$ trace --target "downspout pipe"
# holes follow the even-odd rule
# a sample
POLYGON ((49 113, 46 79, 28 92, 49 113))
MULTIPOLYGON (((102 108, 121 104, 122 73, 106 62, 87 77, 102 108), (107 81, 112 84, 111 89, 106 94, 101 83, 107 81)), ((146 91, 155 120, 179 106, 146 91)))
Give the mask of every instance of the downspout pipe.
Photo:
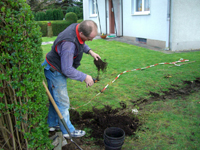
POLYGON ((105 19, 106 31, 106 35, 107 33, 107 0, 105 0, 105 19))
POLYGON ((123 0, 121 0, 121 11, 122 21, 122 25, 121 23, 122 27, 122 37, 123 35, 123 0))
POLYGON ((168 24, 168 48, 165 50, 171 50, 170 44, 171 36, 171 30, 170 32, 171 28, 171 0, 168 0, 168 8, 167 19, 169 23, 168 24))
POLYGON ((101 25, 99 13, 98 2, 98 0, 96 0, 96 4, 98 16, 99 24, 100 30, 101 35, 102 34, 101 25))

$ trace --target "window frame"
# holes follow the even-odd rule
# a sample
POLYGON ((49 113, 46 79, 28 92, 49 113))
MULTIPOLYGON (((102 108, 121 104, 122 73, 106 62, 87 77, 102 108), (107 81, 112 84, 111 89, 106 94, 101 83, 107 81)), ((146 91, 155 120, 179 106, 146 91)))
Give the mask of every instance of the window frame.
POLYGON ((131 4, 132 2, 131 7, 131 15, 150 15, 150 0, 149 1, 149 10, 148 11, 144 11, 144 1, 146 0, 142 0, 142 11, 136 11, 137 9, 136 10, 137 4, 136 6, 137 0, 131 0, 131 4))
POLYGON ((96 6, 97 0, 89 0, 89 8, 90 12, 89 10, 90 14, 90 17, 97 17, 97 7, 96 6), (96 8, 96 13, 93 13, 93 9, 96 8), (96 2, 94 5, 93 1, 96 2))

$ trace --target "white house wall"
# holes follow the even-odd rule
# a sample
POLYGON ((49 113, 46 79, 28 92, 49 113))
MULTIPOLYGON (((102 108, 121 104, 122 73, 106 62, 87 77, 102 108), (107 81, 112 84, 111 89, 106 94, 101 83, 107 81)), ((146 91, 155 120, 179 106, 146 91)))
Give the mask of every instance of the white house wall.
POLYGON ((187 50, 200 49, 200 29, 199 31, 200 25, 200 0, 184 0, 184 2, 183 4, 183 0, 173 0, 172 7, 172 12, 171 31, 171 48, 173 51, 180 50, 187 50))
POLYGON ((83 0, 83 19, 86 20, 89 18, 89 10, 88 12, 89 6, 89 1, 87 0, 83 0))
MULTIPOLYGON (((136 38, 143 38, 147 39, 147 44, 160 47, 164 49, 169 47, 172 51, 181 50, 185 50, 200 49, 200 29, 199 31, 200 23, 200 0, 154 0, 150 0, 150 15, 132 15, 132 0, 122 0, 123 4, 123 36, 127 37, 136 38), (171 1, 171 23, 169 27, 168 11, 169 12, 168 5, 170 1, 171 1)), ((106 29, 105 0, 98 0, 99 11, 101 26, 101 32, 106 33, 106 29)), ((96 22, 99 27, 99 34, 100 32, 100 28, 98 16, 94 17, 90 16, 89 4, 89 0, 83 0, 84 20, 90 19, 96 22)), ((107 18, 107 31, 109 34, 109 18, 107 18)))
POLYGON ((98 17, 98 13, 97 16, 91 16, 90 12, 89 8, 90 10, 89 1, 91 0, 83 0, 83 15, 84 13, 83 18, 85 20, 92 20, 97 23, 98 27, 98 32, 101 33, 106 33, 106 26, 105 11, 105 0, 97 0, 98 7, 99 11, 99 19, 98 17), (101 32, 100 30, 101 28, 101 32))
MULTIPOLYGON (((98 18, 97 16, 91 16, 90 12, 90 8, 89 3, 90 5, 89 0, 83 0, 83 13, 84 11, 83 15, 84 13, 83 17, 84 15, 83 19, 86 20, 92 20, 97 23, 97 27, 98 25, 99 27, 98 18)), ((99 28, 98 29, 99 31, 99 28)))
POLYGON ((168 37, 167 28, 168 30, 167 17, 167 0, 150 0, 150 15, 131 15, 132 8, 131 3, 131 1, 124 0, 123 3, 123 23, 124 21, 123 30, 123 35, 126 36, 143 38, 162 41, 167 41, 168 37))
MULTIPOLYGON (((155 40, 156 42, 161 41, 162 43, 162 48, 168 47, 168 36, 169 34, 168 29, 169 27, 167 17, 167 4, 168 0, 150 0, 150 15, 134 15, 130 12, 132 12, 131 4, 132 4, 131 0, 122 0, 123 4, 123 36, 125 36, 137 38, 145 38, 149 40, 155 40)), ((105 0, 97 0, 99 9, 100 22, 101 26, 101 32, 106 33, 106 21, 105 16, 106 18, 105 11, 105 0)), ((100 34, 100 29, 99 20, 97 16, 95 17, 90 16, 89 4, 89 0, 83 0, 83 2, 84 20, 89 19, 94 21, 98 24, 99 28, 99 32, 100 34)), ((109 34, 109 18, 107 18, 107 31, 109 34)))

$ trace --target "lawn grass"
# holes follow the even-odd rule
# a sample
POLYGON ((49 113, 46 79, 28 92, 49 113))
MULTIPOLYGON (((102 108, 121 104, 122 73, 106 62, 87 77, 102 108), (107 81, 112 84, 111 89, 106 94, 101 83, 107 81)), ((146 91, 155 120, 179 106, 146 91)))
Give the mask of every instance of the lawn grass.
POLYGON ((182 99, 181 98, 177 99, 173 99, 165 102, 162 101, 153 103, 147 106, 145 116, 146 122, 139 131, 136 132, 136 139, 129 137, 126 140, 124 147, 126 149, 145 149, 152 150, 159 149, 176 150, 189 149, 187 150, 194 149, 199 149, 200 143, 199 144, 200 136, 200 129, 199 131, 200 121, 199 119, 200 115, 200 93, 194 93, 182 99))
POLYGON ((49 42, 54 41, 57 37, 58 36, 53 36, 51 37, 42 37, 42 42, 49 42))
MULTIPOLYGON (((107 41, 101 39, 90 42, 86 42, 94 52, 98 53, 104 61, 105 58, 108 63, 107 72, 100 74, 100 81, 87 89, 84 81, 83 83, 74 80, 68 79, 68 90, 71 106, 75 108, 81 106, 77 111, 84 111, 92 110, 92 107, 102 108, 105 105, 110 105, 114 108, 119 107, 119 102, 123 101, 125 103, 129 106, 131 113, 131 108, 134 108, 130 102, 141 98, 148 98, 150 91, 162 94, 162 91, 166 91, 173 85, 185 86, 181 83, 186 80, 191 81, 200 76, 200 51, 167 54, 128 44, 115 41, 107 41), (145 67, 159 63, 166 62, 173 62, 179 60, 180 58, 189 59, 189 62, 195 61, 196 62, 185 64, 180 66, 166 65, 159 65, 143 70, 128 72, 121 75, 114 83, 110 84, 116 77, 116 76, 124 71, 145 67), (109 82, 109 85, 105 91, 96 97, 93 97, 100 92, 109 82), (166 78, 169 74, 171 78, 166 78)), ((123 147, 125 149, 198 149, 200 145, 198 141, 200 141, 200 132, 199 128, 200 122, 200 93, 194 93, 183 99, 175 99, 164 102, 160 101, 155 102, 146 106, 139 118, 145 121, 142 127, 143 129, 137 131, 135 137, 127 137, 123 147)), ((77 69, 94 77, 97 77, 97 70, 93 62, 93 58, 89 55, 84 54, 81 63, 82 65, 77 69)), ((47 45, 42 45, 44 57, 51 48, 52 44, 47 45)), ((47 37, 44 41, 48 41, 47 37)))

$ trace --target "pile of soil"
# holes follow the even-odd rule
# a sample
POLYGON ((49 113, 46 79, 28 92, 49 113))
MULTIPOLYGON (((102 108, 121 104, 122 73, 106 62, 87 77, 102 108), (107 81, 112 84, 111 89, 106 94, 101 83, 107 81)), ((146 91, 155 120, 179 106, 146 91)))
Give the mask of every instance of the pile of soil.
MULTIPOLYGON (((103 137, 104 131, 106 128, 113 127, 118 127, 124 130, 126 136, 134 135, 134 133, 141 124, 138 118, 134 115, 127 112, 126 113, 127 110, 126 105, 122 102, 120 102, 120 104, 121 108, 112 109, 112 107, 107 105, 102 109, 98 109, 94 107, 92 111, 88 111, 84 112, 81 114, 75 110, 73 109, 70 110, 70 116, 72 124, 75 124, 78 129, 83 129, 86 127, 92 129, 86 133, 90 136, 86 137, 86 136, 79 138, 73 138, 73 139, 82 149, 87 150, 92 150, 91 146, 95 145, 100 147, 100 150, 105 148, 104 147, 104 141, 103 137), (93 138, 93 141, 88 141, 89 138, 93 138)), ((68 140, 68 144, 62 147, 62 150, 71 150, 78 149, 76 145, 68 140)))
POLYGON ((99 80, 100 69, 102 72, 106 72, 107 67, 108 63, 107 63, 105 58, 103 62, 101 59, 95 60, 97 59, 94 59, 94 63, 97 68, 98 72, 97 79, 99 82, 100 78, 99 80))
POLYGON ((103 62, 101 59, 95 60, 97 59, 94 59, 94 63, 98 70, 98 71, 102 70, 101 71, 105 72, 107 67, 107 63, 105 58, 103 62))
POLYGON ((104 146, 103 139, 104 130, 109 127, 118 127, 124 130, 126 136, 134 135, 134 133, 141 124, 140 123, 138 118, 132 114, 125 113, 126 105, 125 104, 121 102, 121 104, 119 104, 123 107, 121 108, 112 109, 111 106, 106 105, 103 109, 98 109, 94 107, 92 112, 87 111, 82 113, 82 115, 81 115, 75 110, 70 110, 70 117, 73 118, 72 124, 76 124, 77 125, 81 128, 83 129, 85 127, 90 128, 91 130, 89 138, 95 138, 96 140, 95 144, 100 146, 104 146))

